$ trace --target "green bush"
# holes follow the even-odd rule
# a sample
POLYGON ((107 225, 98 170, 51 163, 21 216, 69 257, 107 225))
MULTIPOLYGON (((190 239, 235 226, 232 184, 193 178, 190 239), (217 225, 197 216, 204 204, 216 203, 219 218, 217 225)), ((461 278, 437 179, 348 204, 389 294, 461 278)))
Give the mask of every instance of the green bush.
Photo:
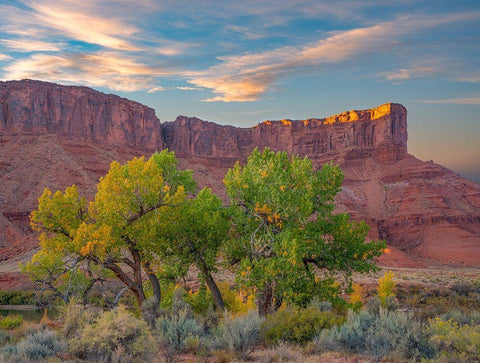
POLYGON ((261 325, 263 320, 256 311, 250 311, 247 315, 236 317, 227 317, 223 320, 215 331, 216 341, 217 348, 224 349, 228 349, 239 355, 241 359, 247 359, 249 355, 257 344, 262 340, 261 333, 261 325))
POLYGON ((366 311, 362 311, 358 313, 349 312, 345 324, 322 332, 316 339, 317 346, 322 350, 329 350, 344 351, 350 353, 365 355, 377 360, 385 356, 395 360, 419 360, 423 358, 432 358, 435 354, 435 350, 428 338, 424 326, 410 313, 390 312, 381 308, 378 314, 366 311))
POLYGON ((450 361, 459 361, 476 362, 480 361, 480 325, 461 325, 457 322, 451 320, 445 321, 438 318, 430 322, 429 330, 432 335, 431 340, 440 352, 440 359, 445 358, 450 361))
POLYGON ((54 356, 57 353, 65 351, 66 347, 65 342, 60 339, 55 332, 47 329, 42 329, 27 336, 15 345, 7 345, 0 350, 0 358, 4 359, 7 361, 34 361, 43 359, 54 356))
POLYGON ((9 330, 15 329, 21 326, 23 321, 23 320, 22 316, 16 315, 8 315, 0 320, 0 329, 4 329, 9 330))
POLYGON ((128 312, 125 307, 119 306, 116 310, 103 312, 95 319, 90 323, 85 323, 75 335, 71 335, 69 342, 71 351, 79 358, 89 360, 96 360, 109 359, 119 346, 123 347, 125 354, 135 357, 147 357, 155 346, 154 341, 146 322, 138 319, 128 312))
POLYGON ((312 339, 323 329, 332 327, 333 325, 342 323, 344 318, 332 312, 328 312, 320 311, 317 307, 312 306, 305 308, 298 308, 290 307, 279 310, 266 318, 262 325, 262 330, 267 344, 275 344, 281 341, 300 344, 304 344, 312 339))
POLYGON ((53 297, 51 293, 44 292, 40 293, 32 290, 0 290, 0 305, 47 305, 52 301, 53 297))

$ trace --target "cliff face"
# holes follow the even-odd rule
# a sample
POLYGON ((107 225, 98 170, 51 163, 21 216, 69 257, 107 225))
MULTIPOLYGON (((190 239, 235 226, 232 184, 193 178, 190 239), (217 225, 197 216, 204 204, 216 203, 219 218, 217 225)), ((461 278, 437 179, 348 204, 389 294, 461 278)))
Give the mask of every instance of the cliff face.
POLYGON ((147 107, 135 102, 112 95, 107 95, 85 87, 65 86, 30 80, 0 82, 0 132, 22 134, 28 133, 41 134, 49 133, 85 142, 94 142, 118 146, 143 148, 149 150, 162 149, 164 145, 161 135, 160 123, 153 109, 147 107))
POLYGON ((312 158, 324 157, 328 155, 355 149, 369 150, 387 148, 389 156, 383 161, 397 161, 407 150, 407 120, 405 108, 401 105, 389 103, 370 110, 362 111, 351 111, 327 118, 321 119, 266 121, 250 129, 243 129, 230 126, 223 126, 193 118, 179 116, 176 121, 163 124, 163 134, 166 145, 177 152, 179 156, 198 157, 229 157, 243 160, 255 147, 263 148, 268 147, 276 151, 280 150, 312 158))
POLYGON ((152 109, 114 95, 108 95, 83 87, 70 87, 35 81, 0 82, 0 282, 2 286, 2 274, 17 267, 17 258, 28 257, 38 244, 38 237, 30 231, 28 219, 45 187, 60 191, 72 184, 77 184, 81 192, 89 198, 93 196, 98 179, 107 172, 111 161, 125 162, 135 156, 146 155, 166 147, 176 152, 182 167, 192 169, 200 185, 209 187, 225 198, 222 180, 226 172, 238 160, 243 163, 254 147, 282 150, 311 158, 314 168, 328 161, 334 161, 344 170, 345 178, 342 190, 337 197, 337 211, 349 212, 355 220, 365 219, 371 228, 369 238, 386 238, 392 253, 381 258, 385 264, 400 266, 420 266, 434 262, 480 266, 480 185, 465 179, 435 163, 420 161, 407 153, 407 113, 402 105, 390 103, 368 110, 356 110, 321 119, 265 121, 252 128, 240 128, 218 125, 195 118, 180 116, 174 121, 160 124, 152 109))

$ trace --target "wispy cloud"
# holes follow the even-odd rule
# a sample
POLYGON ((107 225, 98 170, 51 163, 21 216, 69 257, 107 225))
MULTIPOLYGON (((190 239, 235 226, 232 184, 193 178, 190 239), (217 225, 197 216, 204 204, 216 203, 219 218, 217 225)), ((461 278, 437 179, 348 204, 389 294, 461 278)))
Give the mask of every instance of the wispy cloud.
POLYGON ((166 88, 159 86, 151 88, 146 92, 150 93, 154 93, 164 91, 166 90, 166 88))
MULTIPOLYGON (((217 95, 204 101, 242 102, 258 100, 278 79, 295 71, 300 67, 313 67, 344 62, 363 54, 372 54, 384 52, 390 48, 398 46, 397 38, 408 33, 413 33, 425 28, 448 24, 453 22, 476 19, 480 18, 480 13, 469 13, 438 17, 421 17, 417 16, 401 17, 395 20, 378 24, 368 27, 354 29, 345 31, 331 32, 328 37, 301 47, 284 47, 260 53, 223 57, 217 58, 222 62, 205 71, 192 74, 189 82, 197 86, 210 89, 217 95)), ((404 79, 411 77, 412 71, 404 70, 400 73, 389 75, 394 79, 404 79)))
POLYGON ((12 60, 11 59, 13 58, 10 56, 5 54, 1 54, 0 52, 0 61, 12 60))
POLYGON ((18 60, 4 68, 6 72, 5 79, 19 79, 30 78, 65 83, 76 83, 107 88, 118 91, 132 91, 153 89, 159 87, 154 77, 162 74, 161 70, 145 65, 130 57, 113 52, 81 53, 55 55, 45 54, 35 54, 28 58, 18 60))
POLYGON ((409 68, 403 68, 390 72, 386 72, 379 74, 383 77, 389 81, 393 81, 397 82, 402 81, 413 78, 420 78, 432 76, 442 71, 442 69, 438 67, 434 66, 413 66, 409 68))
POLYGON ((48 51, 60 51, 64 44, 57 44, 38 40, 16 39, 0 39, 0 44, 2 44, 6 47, 13 50, 21 52, 27 52, 48 51))
POLYGON ((437 100, 420 100, 416 102, 418 102, 428 104, 459 104, 476 105, 480 105, 480 96, 475 96, 477 97, 458 98, 454 98, 437 100))
POLYGON ((175 88, 177 88, 177 89, 185 91, 202 91, 203 89, 204 88, 195 87, 179 86, 175 88))
POLYGON ((30 7, 34 10, 33 15, 38 21, 47 26, 58 30, 67 34, 75 39, 93 44, 97 44, 111 49, 124 50, 138 50, 138 48, 126 39, 136 32, 136 28, 129 24, 115 19, 110 19, 103 16, 96 16, 82 9, 73 10, 68 6, 71 1, 64 2, 52 1, 35 1, 29 3, 30 7))

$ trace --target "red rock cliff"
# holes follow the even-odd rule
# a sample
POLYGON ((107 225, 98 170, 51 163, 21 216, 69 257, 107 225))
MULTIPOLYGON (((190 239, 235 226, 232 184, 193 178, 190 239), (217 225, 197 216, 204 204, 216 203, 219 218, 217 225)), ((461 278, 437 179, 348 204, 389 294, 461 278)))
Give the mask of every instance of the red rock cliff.
POLYGON ((28 255, 38 244, 38 239, 29 228, 28 218, 44 188, 62 190, 72 184, 77 184, 81 192, 90 198, 94 193, 98 178, 106 173, 112 160, 121 162, 168 147, 176 152, 182 167, 192 169, 200 185, 212 187, 216 193, 226 196, 221 179, 237 159, 243 162, 254 147, 268 147, 310 157, 315 167, 332 160, 344 170, 345 181, 336 201, 338 210, 349 212, 355 220, 365 219, 371 227, 370 238, 385 238, 393 253, 384 263, 400 266, 418 266, 422 263, 437 262, 480 266, 480 186, 434 163, 421 161, 407 153, 407 120, 405 107, 390 103, 369 110, 351 111, 321 119, 266 121, 252 128, 240 128, 218 125, 195 118, 179 116, 176 121, 160 124, 153 110, 138 103, 82 87, 62 86, 36 81, 0 82, 0 286, 2 273, 12 266, 17 267, 16 258, 28 255))
POLYGON ((166 146, 175 151, 179 156, 202 157, 229 157, 241 159, 245 158, 251 151, 255 147, 263 148, 268 147, 274 150, 284 150, 288 152, 312 158, 324 157, 329 154, 342 152, 353 149, 377 149, 388 148, 388 159, 396 162, 407 150, 407 119, 406 110, 403 106, 398 104, 389 103, 370 110, 346 112, 338 115, 321 119, 266 121, 254 127, 247 129, 219 125, 194 118, 179 116, 176 121, 163 124, 163 133, 166 146))
POLYGON ((79 141, 99 143, 122 147, 136 147, 151 150, 162 149, 164 146, 161 135, 160 123, 153 109, 115 95, 111 95, 98 92, 86 87, 70 86, 62 86, 50 83, 28 80, 0 82, 0 133, 19 134, 31 133, 38 134, 54 134, 79 141))

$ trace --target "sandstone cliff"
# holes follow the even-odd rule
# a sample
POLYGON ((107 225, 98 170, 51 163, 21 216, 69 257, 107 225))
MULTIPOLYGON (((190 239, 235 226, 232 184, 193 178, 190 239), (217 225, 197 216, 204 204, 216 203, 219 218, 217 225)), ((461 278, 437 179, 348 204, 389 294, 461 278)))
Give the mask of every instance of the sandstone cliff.
POLYGON ((29 229, 28 218, 44 188, 63 189, 75 183, 87 197, 93 196, 98 178, 106 173, 112 160, 123 162, 135 156, 146 155, 166 147, 176 152, 182 166, 193 170, 200 185, 212 187, 218 194, 225 196, 222 183, 223 176, 236 160, 243 162, 254 147, 268 147, 310 157, 316 168, 332 159, 345 171, 345 181, 337 200, 338 211, 348 211, 354 219, 365 219, 371 227, 370 238, 385 238, 393 252, 383 257, 383 263, 400 266, 419 266, 436 262, 480 266, 480 186, 434 163, 420 161, 407 153, 407 113, 402 105, 390 103, 368 110, 356 110, 321 119, 266 121, 252 128, 240 128, 218 125, 195 118, 180 116, 174 121, 160 124, 152 109, 114 95, 108 95, 83 87, 70 87, 35 81, 0 82, 0 262, 0 286, 2 282, 2 273, 17 265, 16 259, 30 255, 38 242, 29 229))
POLYGON ((38 134, 54 134, 79 141, 100 143, 109 145, 135 147, 151 150, 163 148, 160 123, 153 109, 147 107, 135 102, 112 95, 107 95, 85 87, 71 86, 62 86, 50 83, 28 80, 18 81, 0 82, 0 133, 21 134, 31 133, 38 134))

